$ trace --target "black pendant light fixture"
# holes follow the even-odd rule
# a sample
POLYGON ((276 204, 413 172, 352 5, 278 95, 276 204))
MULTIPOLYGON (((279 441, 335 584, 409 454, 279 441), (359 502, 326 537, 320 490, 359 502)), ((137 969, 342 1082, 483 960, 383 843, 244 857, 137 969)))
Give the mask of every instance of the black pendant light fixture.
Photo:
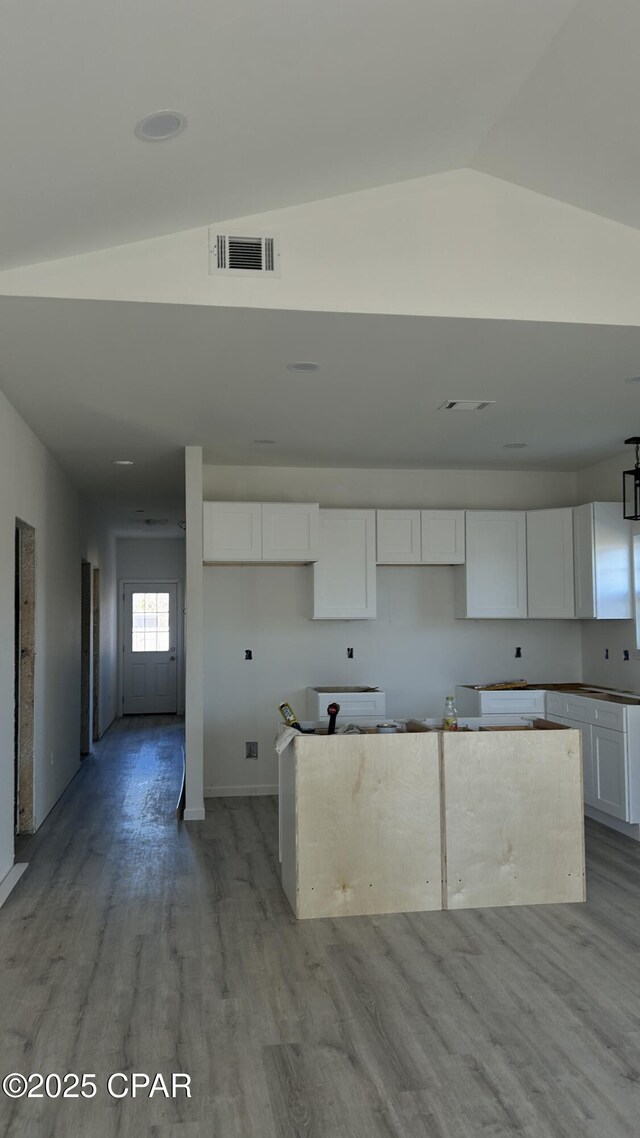
POLYGON ((636 521, 640 520, 640 436, 633 436, 625 440, 625 445, 635 445, 635 468, 623 471, 623 500, 624 518, 629 520, 636 521))

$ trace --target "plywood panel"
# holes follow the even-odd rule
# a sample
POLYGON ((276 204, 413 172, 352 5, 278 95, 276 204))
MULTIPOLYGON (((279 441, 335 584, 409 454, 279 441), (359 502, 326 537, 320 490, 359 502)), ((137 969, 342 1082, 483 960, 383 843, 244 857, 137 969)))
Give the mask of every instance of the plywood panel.
MULTIPOLYGON (((335 916, 439 909, 441 905, 441 847, 438 738, 434 735, 348 736, 331 739, 302 737, 295 740, 297 831, 297 917, 335 916)), ((285 849, 283 844, 283 881, 285 874, 285 849)))
POLYGON ((446 907, 459 908, 584 901, 584 825, 582 801, 581 739, 578 730, 442 735, 445 836, 447 874, 446 907))

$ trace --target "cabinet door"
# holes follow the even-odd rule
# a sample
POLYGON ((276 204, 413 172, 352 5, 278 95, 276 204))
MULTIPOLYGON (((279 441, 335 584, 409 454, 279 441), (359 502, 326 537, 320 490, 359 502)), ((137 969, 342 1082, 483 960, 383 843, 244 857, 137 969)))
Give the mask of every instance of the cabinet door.
POLYGON ((317 562, 313 565, 313 619, 373 619, 376 615, 375 510, 323 510, 319 513, 320 525, 320 539, 317 562))
POLYGON ((377 510, 377 563, 382 564, 415 564, 420 562, 420 510, 377 510))
POLYGON ((582 740, 583 780, 584 802, 589 805, 596 806, 596 796, 592 732, 592 728, 589 724, 568 718, 561 718, 551 717, 555 721, 559 721, 570 727, 580 731, 582 740))
POLYGON ((574 573, 575 595, 575 612, 577 617, 583 619, 595 618, 595 585, 593 508, 591 503, 574 508, 573 514, 574 536, 574 573))
POLYGON ((596 502, 593 506, 594 533, 595 597, 595 616, 599 619, 631 619, 633 615, 632 606, 631 561, 631 536, 630 523, 623 518, 622 503, 596 502))
POLYGON ((525 513, 520 511, 466 511, 466 563, 456 571, 456 596, 455 615, 473 618, 523 618, 527 616, 526 577, 526 526, 525 513))
POLYGON ((574 590, 573 524, 573 512, 570 508, 531 511, 527 512, 527 572, 528 616, 534 618, 566 619, 575 617, 574 590))
POLYGON ((628 795, 626 750, 626 737, 624 733, 593 725, 591 731, 593 752, 594 790, 594 799, 592 805, 603 811, 623 820, 628 820, 628 795))
POLYGON ((262 503, 262 559, 266 561, 300 563, 315 561, 317 556, 319 527, 319 508, 317 504, 283 503, 262 503))
POLYGON ((421 510, 421 560, 423 564, 462 564, 465 560, 465 511, 421 510))
POLYGON ((253 502, 203 502, 203 561, 208 562, 239 562, 260 561, 262 554, 261 521, 261 504, 253 502))

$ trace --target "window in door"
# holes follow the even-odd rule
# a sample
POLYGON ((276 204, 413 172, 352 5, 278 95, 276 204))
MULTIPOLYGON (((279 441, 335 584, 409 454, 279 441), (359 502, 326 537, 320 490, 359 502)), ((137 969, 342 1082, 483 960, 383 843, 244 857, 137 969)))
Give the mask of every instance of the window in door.
POLYGON ((168 592, 132 592, 132 652, 165 652, 169 650, 170 627, 169 622, 170 609, 168 592))

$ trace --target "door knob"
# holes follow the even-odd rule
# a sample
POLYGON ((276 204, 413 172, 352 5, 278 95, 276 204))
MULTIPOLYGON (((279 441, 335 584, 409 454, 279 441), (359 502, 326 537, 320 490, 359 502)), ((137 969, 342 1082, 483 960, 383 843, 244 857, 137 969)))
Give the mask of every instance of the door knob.
POLYGON ((175 661, 175 655, 171 655, 170 658, 171 661, 175 661))

